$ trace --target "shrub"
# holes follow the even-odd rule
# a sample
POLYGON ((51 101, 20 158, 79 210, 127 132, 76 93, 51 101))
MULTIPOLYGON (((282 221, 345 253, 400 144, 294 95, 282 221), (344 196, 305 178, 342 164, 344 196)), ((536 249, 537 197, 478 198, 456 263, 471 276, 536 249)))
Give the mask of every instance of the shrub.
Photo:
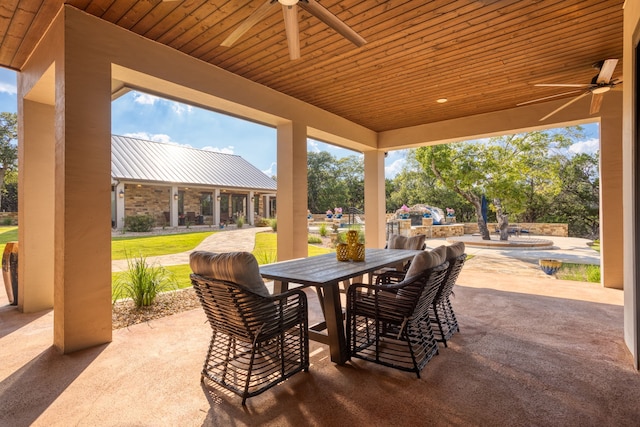
POLYGON ((141 255, 137 258, 131 259, 127 258, 128 271, 118 278, 114 286, 114 291, 113 295, 114 303, 117 299, 126 298, 131 298, 137 308, 148 306, 153 304, 158 294, 165 291, 173 290, 177 288, 177 282, 174 276, 170 272, 160 265, 148 265, 145 257, 141 255))
POLYGON ((150 232, 155 222, 153 217, 149 215, 133 215, 125 217, 124 227, 127 231, 138 232, 150 232))
POLYGON ((244 218, 243 216, 239 216, 236 220, 236 226, 238 229, 243 227, 244 223, 244 218))
POLYGON ((276 232, 277 232, 277 220, 278 219, 274 218, 270 220, 270 225, 273 231, 276 232))
POLYGON ((254 251, 254 255, 259 264, 261 265, 273 263, 277 261, 277 252, 274 250, 260 250, 255 252, 254 251))
POLYGON ((10 218, 4 218, 2 222, 2 224, 6 226, 10 226, 13 225, 13 220, 10 218))
POLYGON ((262 217, 256 222, 256 226, 259 227, 265 227, 270 226, 270 220, 271 219, 262 217))
POLYGON ((600 283, 601 277, 601 275, 600 266, 596 265, 588 265, 586 269, 586 274, 588 283, 589 282, 600 283))
POLYGON ((326 223, 321 223, 319 227, 319 232, 320 236, 325 237, 328 235, 328 231, 326 223))
POLYGON ((308 243, 311 244, 320 244, 322 243, 322 239, 320 237, 312 235, 309 235, 308 238, 308 243))

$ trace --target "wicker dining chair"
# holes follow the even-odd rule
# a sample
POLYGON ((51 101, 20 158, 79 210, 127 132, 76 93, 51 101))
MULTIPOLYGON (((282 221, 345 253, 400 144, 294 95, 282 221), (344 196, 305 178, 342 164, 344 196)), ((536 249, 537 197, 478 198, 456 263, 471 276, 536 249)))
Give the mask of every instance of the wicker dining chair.
MULTIPOLYGON (((390 234, 384 249, 398 249, 421 250, 426 250, 426 242, 425 244, 426 236, 424 235, 419 235, 408 237, 397 234, 390 234)), ((376 283, 378 277, 388 271, 401 271, 405 272, 409 268, 410 262, 406 262, 404 263, 400 263, 394 266, 382 268, 369 274, 369 284, 376 283)))
POLYGON ((404 280, 399 283, 369 285, 365 284, 354 284, 349 288, 347 296, 347 342, 351 357, 359 358, 401 370, 413 372, 420 378, 420 372, 432 357, 438 353, 438 347, 429 318, 429 310, 448 266, 437 253, 423 252, 414 257, 404 280))
POLYGON ((454 333, 459 332, 459 326, 450 300, 453 290, 466 259, 465 246, 463 242, 457 242, 446 247, 446 260, 450 263, 444 279, 432 304, 429 314, 436 336, 436 340, 443 343, 447 347, 447 341, 451 338, 454 333))
POLYGON ((259 273, 258 263, 252 254, 245 252, 215 254, 210 252, 196 251, 190 255, 191 281, 212 329, 212 336, 201 375, 201 382, 206 378, 240 396, 244 406, 247 398, 257 395, 301 371, 309 371, 308 314, 306 294, 300 290, 294 290, 270 296, 259 273))

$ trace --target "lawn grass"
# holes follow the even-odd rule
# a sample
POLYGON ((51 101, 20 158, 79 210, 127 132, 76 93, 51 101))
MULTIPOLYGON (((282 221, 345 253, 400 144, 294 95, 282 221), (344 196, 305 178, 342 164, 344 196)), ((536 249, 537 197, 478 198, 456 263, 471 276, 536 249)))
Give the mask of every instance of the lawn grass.
POLYGON ((127 259, 127 254, 131 257, 135 257, 141 255, 147 257, 172 254, 184 252, 193 249, 201 243, 205 238, 214 233, 213 231, 199 232, 139 237, 116 237, 112 238, 112 260, 127 259))
POLYGON ((556 274, 557 279, 599 283, 600 281, 600 266, 587 264, 563 263, 561 267, 556 274))
POLYGON ((0 226, 0 254, 3 253, 6 243, 18 240, 18 226, 0 226))
MULTIPOLYGON (((255 255, 261 265, 262 264, 275 260, 275 256, 277 249, 277 233, 267 232, 256 233, 254 249, 252 253, 255 255)), ((308 256, 315 256, 333 252, 334 250, 314 245, 308 245, 308 256)))

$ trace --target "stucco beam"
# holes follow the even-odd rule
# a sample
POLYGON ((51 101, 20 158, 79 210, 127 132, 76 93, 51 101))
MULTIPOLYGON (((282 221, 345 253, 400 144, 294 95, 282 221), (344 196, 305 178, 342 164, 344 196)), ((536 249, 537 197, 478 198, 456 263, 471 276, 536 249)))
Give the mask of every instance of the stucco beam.
MULTIPOLYGON (((434 123, 382 132, 378 135, 378 148, 385 151, 409 148, 414 148, 420 146, 454 142, 484 138, 543 129, 558 128, 573 125, 591 123, 599 120, 599 115, 589 116, 590 97, 585 97, 543 122, 539 119, 568 101, 564 100, 543 103, 494 112, 434 123)), ((601 111, 605 111, 609 105, 621 102, 622 92, 618 90, 613 90, 605 95, 601 111)))
POLYGON ((70 34, 81 34, 87 40, 91 40, 90 50, 100 51, 104 59, 112 64, 112 78, 119 82, 115 87, 125 86, 212 110, 221 112, 274 127, 293 121, 307 123, 309 127, 324 132, 325 139, 352 143, 360 144, 373 149, 376 143, 375 132, 332 113, 222 69, 189 56, 169 47, 149 40, 117 26, 92 16, 69 5, 64 5, 66 29, 70 34))

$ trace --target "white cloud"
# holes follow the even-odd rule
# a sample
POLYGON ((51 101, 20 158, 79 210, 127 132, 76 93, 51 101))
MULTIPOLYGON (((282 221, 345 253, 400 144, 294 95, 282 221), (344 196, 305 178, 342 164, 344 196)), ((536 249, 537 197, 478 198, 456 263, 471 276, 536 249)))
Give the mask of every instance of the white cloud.
POLYGON ((191 113, 193 109, 193 107, 192 106, 176 102, 171 102, 171 107, 174 113, 181 115, 186 112, 187 113, 191 113))
POLYGON ((270 177, 275 176, 277 171, 277 164, 276 162, 272 162, 269 168, 265 170, 262 171, 262 172, 270 177))
POLYGON ((322 151, 320 148, 319 144, 321 144, 319 142, 309 139, 307 140, 308 146, 308 150, 317 153, 322 151))
POLYGON ((580 141, 575 143, 569 147, 569 152, 575 154, 584 153, 593 154, 599 150, 599 139, 594 138, 583 141, 580 141))
POLYGON ((165 134, 152 134, 145 132, 136 132, 134 133, 127 133, 123 135, 123 136, 141 139, 151 141, 157 142, 168 143, 178 145, 183 145, 172 141, 170 136, 165 134))
POLYGON ((6 93, 12 95, 18 94, 17 93, 17 86, 15 85, 3 82, 0 82, 0 93, 6 93))
POLYGON ((390 165, 385 167, 385 176, 388 178, 393 178, 401 171, 404 166, 407 160, 403 157, 396 160, 391 163, 390 165))
POLYGON ((143 93, 135 93, 134 96, 134 102, 144 105, 154 105, 158 100, 159 102, 160 98, 155 96, 143 93))
POLYGON ((218 147, 206 146, 202 148, 202 150, 209 151, 217 152, 227 154, 234 154, 234 146, 229 146, 220 148, 218 147))

